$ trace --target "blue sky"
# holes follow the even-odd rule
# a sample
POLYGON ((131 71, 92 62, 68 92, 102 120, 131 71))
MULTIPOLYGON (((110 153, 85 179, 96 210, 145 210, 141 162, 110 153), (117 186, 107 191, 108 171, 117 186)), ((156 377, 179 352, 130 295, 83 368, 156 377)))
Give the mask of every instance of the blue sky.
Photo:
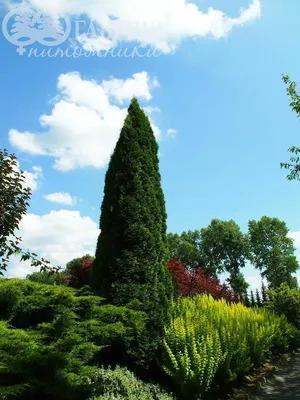
MULTIPOLYGON (((235 0, 230 2, 223 0, 190 1, 193 6, 186 15, 188 2, 174 0, 170 9, 169 0, 153 1, 143 0, 146 11, 138 10, 135 2, 122 2, 121 11, 115 12, 120 21, 133 13, 133 18, 160 18, 162 10, 169 10, 176 23, 164 22, 161 36, 155 34, 155 29, 134 31, 125 23, 116 28, 115 37, 111 36, 111 47, 132 48, 137 43, 156 46, 162 54, 158 57, 88 57, 70 58, 28 57, 29 47, 44 48, 39 44, 30 45, 22 57, 16 51, 17 47, 0 35, 2 59, 0 64, 1 98, 0 144, 18 156, 21 168, 26 171, 34 187, 29 215, 21 228, 25 245, 47 257, 53 262, 62 264, 73 257, 93 251, 97 229, 108 155, 117 138, 118 129, 131 95, 137 95, 153 121, 160 146, 160 166, 168 213, 168 231, 175 232, 206 227, 214 217, 225 220, 234 219, 245 232, 249 219, 258 219, 264 215, 277 217, 285 221, 296 239, 296 245, 300 247, 300 221, 298 214, 300 188, 298 182, 287 182, 279 163, 288 159, 287 147, 299 144, 299 127, 297 118, 290 109, 281 74, 288 73, 295 81, 299 80, 300 46, 297 31, 299 21, 300 5, 296 0, 235 0), (65 193, 77 198, 72 205, 53 203, 62 199, 57 193, 65 193), (223 17, 209 15, 209 7, 224 12, 223 17), (96 114, 102 116, 105 123, 91 122, 96 114), (93 142, 98 133, 92 131, 99 124, 100 139, 93 142), (40 123, 40 117, 44 115, 44 127, 40 123), (161 109, 150 113, 150 107, 161 109), (249 12, 240 14, 241 7, 249 12), (208 28, 199 27, 199 21, 208 28), (80 118, 76 107, 80 107, 80 118)), ((85 20, 96 19, 98 26, 105 30, 109 39, 111 33, 93 7, 94 0, 85 1, 77 10, 70 0, 57 2, 30 0, 25 5, 36 10, 42 8, 44 12, 66 12, 73 22, 83 12, 85 20)), ((9 273, 12 276, 24 276, 30 270, 13 259, 9 273)), ((257 285, 257 274, 248 266, 245 273, 252 285, 257 285)), ((8 8, 2 4, 1 19, 7 14, 8 8)), ((86 37, 82 47, 88 48, 91 44, 86 37)), ((61 47, 66 48, 71 44, 67 40, 61 47)))

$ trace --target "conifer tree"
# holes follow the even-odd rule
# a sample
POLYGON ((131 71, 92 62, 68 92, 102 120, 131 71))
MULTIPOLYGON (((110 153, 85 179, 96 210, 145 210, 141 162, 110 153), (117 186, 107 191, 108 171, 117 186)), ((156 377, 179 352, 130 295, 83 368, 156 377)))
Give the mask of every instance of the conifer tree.
POLYGON ((267 289, 263 281, 262 282, 261 292, 262 296, 262 302, 265 303, 268 301, 267 292, 266 294, 267 289))
POLYGON ((244 304, 246 307, 250 307, 250 302, 248 293, 246 290, 244 297, 244 304))
POLYGON ((146 358, 150 359, 161 340, 165 324, 168 320, 170 299, 173 293, 171 277, 166 267, 167 257, 166 222, 166 213, 164 196, 161 185, 161 179, 159 171, 158 148, 149 120, 139 105, 137 100, 133 98, 118 141, 112 155, 106 176, 100 223, 101 232, 98 240, 92 274, 92 285, 97 292, 112 303, 118 305, 124 305, 135 299, 140 300, 142 309, 147 314, 147 335, 144 339, 143 351, 146 358), (149 349, 144 349, 148 341, 149 349))
POLYGON ((251 307, 255 307, 256 305, 254 294, 252 290, 251 289, 250 297, 250 301, 251 307))
POLYGON ((262 304, 260 296, 259 291, 260 290, 256 289, 256 303, 259 308, 260 306, 261 308, 262 304))

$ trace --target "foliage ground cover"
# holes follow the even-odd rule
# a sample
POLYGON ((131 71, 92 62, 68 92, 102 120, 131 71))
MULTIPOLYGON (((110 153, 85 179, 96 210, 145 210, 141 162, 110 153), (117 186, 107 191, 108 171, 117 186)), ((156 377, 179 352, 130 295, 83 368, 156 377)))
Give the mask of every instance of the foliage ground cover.
POLYGON ((144 314, 128 308, 102 304, 101 298, 63 286, 53 286, 15 279, 0 279, 0 399, 7 399, 13 398, 22 399, 74 399, 83 400, 92 395, 95 389, 94 381, 97 374, 102 352, 115 348, 124 352, 143 330, 144 324, 144 314))

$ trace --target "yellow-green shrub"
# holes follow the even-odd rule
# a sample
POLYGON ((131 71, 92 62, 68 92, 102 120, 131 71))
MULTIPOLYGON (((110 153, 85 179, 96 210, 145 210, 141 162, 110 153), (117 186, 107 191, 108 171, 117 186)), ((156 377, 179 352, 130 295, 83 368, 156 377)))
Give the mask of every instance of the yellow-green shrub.
POLYGON ((200 395, 207 391, 214 380, 221 382, 228 382, 246 374, 254 365, 258 365, 264 361, 268 353, 272 350, 286 351, 295 332, 283 317, 279 317, 265 310, 247 308, 241 304, 227 304, 224 299, 217 301, 210 296, 204 295, 191 298, 179 298, 174 307, 173 318, 170 325, 166 329, 166 336, 164 341, 163 368, 180 386, 182 394, 187 398, 200 395))

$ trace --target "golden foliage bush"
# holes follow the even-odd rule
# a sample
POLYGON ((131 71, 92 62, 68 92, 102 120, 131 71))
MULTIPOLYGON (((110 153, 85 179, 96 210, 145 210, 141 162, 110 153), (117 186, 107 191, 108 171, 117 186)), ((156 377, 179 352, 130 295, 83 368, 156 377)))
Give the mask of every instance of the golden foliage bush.
POLYGON ((284 317, 279 317, 265 309, 254 309, 248 308, 241 304, 229 304, 224 300, 214 300, 211 296, 201 295, 191 298, 179 298, 177 302, 173 307, 173 317, 171 323, 166 329, 162 367, 179 385, 183 396, 190 399, 198 396, 208 391, 213 382, 224 383, 245 375, 252 367, 263 363, 269 353, 273 351, 287 351, 296 333, 295 329, 289 324, 284 317))

